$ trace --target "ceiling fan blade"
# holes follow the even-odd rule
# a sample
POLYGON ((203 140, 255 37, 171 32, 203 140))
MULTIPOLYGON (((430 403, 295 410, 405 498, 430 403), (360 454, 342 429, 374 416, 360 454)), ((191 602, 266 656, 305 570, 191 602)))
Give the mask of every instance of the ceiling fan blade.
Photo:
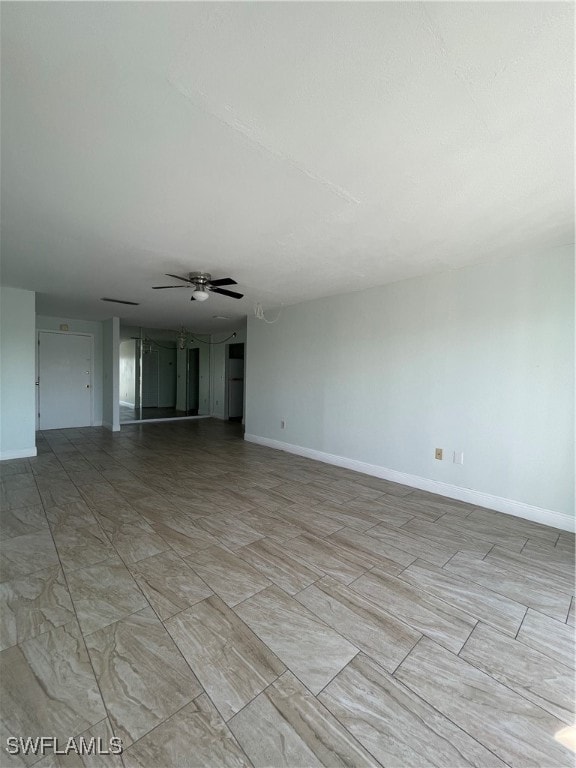
POLYGON ((172 285, 170 286, 156 286, 152 288, 155 290, 161 289, 172 288, 186 287, 188 286, 178 285, 172 285))
POLYGON ((194 282, 189 279, 190 278, 182 277, 177 275, 166 273, 165 272, 166 275, 177 279, 182 280, 189 283, 194 282))
POLYGON ((216 287, 217 288, 212 288, 212 292, 220 294, 231 297, 236 299, 240 299, 243 298, 243 294, 238 293, 224 289, 223 289, 216 287))
POLYGON ((237 285, 236 281, 230 278, 223 278, 221 279, 211 280, 210 283, 213 286, 237 285))

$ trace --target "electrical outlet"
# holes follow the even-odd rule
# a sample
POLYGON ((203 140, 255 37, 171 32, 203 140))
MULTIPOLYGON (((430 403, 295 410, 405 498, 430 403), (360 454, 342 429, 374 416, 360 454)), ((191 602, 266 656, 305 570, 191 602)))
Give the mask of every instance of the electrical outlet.
POLYGON ((440 460, 444 459, 443 458, 443 449, 441 448, 436 448, 435 451, 435 459, 440 460))
POLYGON ((280 427, 281 429, 285 429, 286 425, 286 423, 285 419, 281 419, 280 423, 280 427))

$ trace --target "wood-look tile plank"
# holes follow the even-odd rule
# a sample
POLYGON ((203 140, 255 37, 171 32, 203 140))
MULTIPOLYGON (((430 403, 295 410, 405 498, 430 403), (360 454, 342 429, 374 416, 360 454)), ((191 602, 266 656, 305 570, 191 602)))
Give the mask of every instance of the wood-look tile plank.
POLYGON ((220 544, 230 549, 236 549, 263 538, 261 534, 249 527, 244 525, 232 515, 219 515, 219 516, 199 518, 196 525, 216 538, 220 544))
POLYGON ((472 520, 497 532, 519 534, 529 538, 539 539, 553 543, 558 540, 559 534, 558 529, 553 528, 518 517, 482 508, 475 508, 473 512, 466 520, 472 520))
POLYGON ((498 529, 493 526, 477 520, 472 514, 463 519, 460 515, 455 515, 452 513, 447 513, 434 521, 436 525, 441 528, 450 530, 475 539, 489 543, 493 545, 497 543, 508 550, 520 552, 529 538, 521 532, 508 529, 504 530, 498 529))
POLYGON ((70 470, 66 472, 70 481, 80 488, 83 486, 94 485, 102 485, 107 484, 102 474, 93 468, 88 469, 80 470, 70 470))
POLYGON ((20 474, 32 474, 32 472, 29 459, 12 459, 12 460, 3 460, 0 470, 0 477, 4 479, 10 476, 20 474))
POLYGON ((573 627, 555 620, 529 608, 517 635, 518 640, 554 660, 576 669, 576 631, 573 627))
POLYGON ((326 574, 344 583, 349 583, 360 576, 377 562, 373 556, 354 553, 338 546, 337 542, 327 539, 322 539, 306 534, 284 542, 283 547, 290 554, 322 570, 326 574))
MULTIPOLYGON (((79 736, 84 738, 85 742, 89 744, 91 739, 95 739, 97 744, 101 744, 105 749, 109 749, 112 737, 116 736, 108 718, 106 718, 85 731, 79 736)), ((122 759, 119 754, 86 754, 81 756, 81 762, 82 768, 123 768, 122 759)), ((65 768, 69 768, 69 763, 67 763, 65 768)), ((80 741, 77 737, 77 743, 80 741)))
POLYGON ((47 522, 43 507, 40 505, 32 507, 26 507, 15 509, 11 511, 0 508, 0 538, 7 539, 28 534, 34 534, 47 528, 47 522))
POLYGON ((400 573, 400 578, 429 594, 452 605, 474 617, 494 626, 501 631, 515 637, 526 613, 525 606, 485 587, 420 560, 417 560, 400 573))
POLYGON ((92 507, 98 504, 111 503, 122 505, 125 501, 121 495, 117 493, 113 487, 102 479, 102 482, 94 482, 82 483, 77 481, 75 483, 80 491, 81 495, 89 506, 92 507))
POLYGON ((116 531, 123 525, 137 525, 145 522, 143 518, 136 512, 132 506, 126 502, 99 502, 91 505, 94 516, 102 529, 108 533, 112 533, 116 531))
POLYGON ((318 512, 315 513, 312 508, 301 505, 292 505, 281 510, 278 514, 282 519, 291 523, 301 528, 306 532, 310 534, 321 538, 331 534, 343 527, 341 523, 318 512))
POLYGON ((572 626, 576 626, 576 601, 574 597, 572 597, 571 603, 566 621, 567 625, 572 626))
POLYGON ((576 557, 575 552, 561 547, 551 546, 546 542, 529 539, 521 552, 523 555, 537 561, 543 562, 549 568, 554 567, 560 569, 564 573, 566 569, 571 569, 572 572, 576 563, 576 557))
MULTIPOLYGON (((384 492, 380 489, 377 490, 370 487, 363 482, 353 479, 342 478, 338 473, 334 475, 327 475, 322 478, 318 477, 316 484, 326 486, 347 493, 354 500, 358 499, 367 501, 378 500, 384 496, 384 492)), ((350 503, 346 501, 346 506, 350 503)))
POLYGON ((127 749, 123 756, 125 768, 150 768, 154 766, 165 768, 250 768, 250 763, 206 694, 202 695, 167 719, 152 732, 127 749))
POLYGON ((373 658, 386 670, 393 671, 421 637, 421 633, 413 629, 374 603, 331 578, 326 577, 299 593, 295 598, 314 614, 342 635, 362 651, 373 658))
POLYGON ((243 495, 235 490, 216 490, 214 486, 210 486, 206 488, 209 495, 210 501, 220 507, 221 511, 234 513, 237 512, 248 511, 254 508, 252 502, 242 496, 243 495))
MULTIPOLYGON (((411 500, 412 493, 410 492, 401 496, 387 494, 379 499, 380 513, 376 510, 373 514, 378 514, 379 520, 393 527, 397 527, 397 521, 403 517, 405 522, 414 517, 418 519, 433 522, 443 513, 434 508, 428 509, 421 501, 411 500)), ((458 519, 462 519, 460 515, 458 519)))
POLYGON ((46 509, 76 501, 82 501, 82 497, 79 490, 66 475, 66 479, 55 484, 51 483, 41 484, 41 477, 37 480, 39 492, 42 502, 46 509))
POLYGON ((554 734, 564 726, 561 721, 485 673, 424 637, 395 672, 394 676, 511 766, 539 765, 572 766, 573 760, 569 752, 554 741, 554 734))
POLYGON ((71 571, 97 564, 113 557, 117 554, 102 529, 95 522, 91 525, 81 528, 70 526, 60 527, 53 532, 54 539, 63 568, 67 573, 71 571))
POLYGON ((296 537, 302 533, 302 529, 282 519, 259 508, 237 514, 238 518, 242 523, 261 536, 282 540, 296 537))
POLYGON ((480 622, 475 628, 460 652, 459 656, 535 704, 566 723, 571 724, 574 719, 574 678, 570 668, 546 656, 539 651, 521 647, 517 640, 506 636, 480 622))
POLYGON ((31 533, 0 540, 0 581, 10 580, 46 568, 59 562, 57 553, 49 530, 47 526, 41 530, 31 533))
POLYGON ((424 540, 429 540, 435 544, 457 551, 461 551, 466 552, 478 557, 483 557, 490 551, 493 546, 491 542, 480 540, 472 536, 425 521, 412 518, 407 523, 400 527, 400 531, 405 531, 424 540))
POLYGON ((422 593, 421 589, 410 584, 379 569, 374 569, 353 583, 350 588, 381 606, 414 629, 426 635, 452 651, 459 652, 477 622, 470 615, 453 606, 426 593, 422 593))
POLYGON ((179 648, 224 719, 228 720, 286 670, 285 666, 277 657, 219 597, 212 596, 166 620, 165 625, 179 648))
POLYGON ((86 635, 117 621, 127 615, 143 609, 148 604, 128 570, 119 558, 115 557, 96 565, 73 571, 67 575, 68 587, 83 631, 86 635))
POLYGON ((141 521, 137 524, 125 524, 120 526, 113 531, 107 532, 109 541, 125 563, 134 563, 170 549, 169 544, 162 538, 145 522, 141 521))
MULTIPOLYGON (((3 692, 0 737, 4 746, 8 736, 33 736, 48 735, 57 737, 65 743, 70 736, 78 734, 105 718, 106 714, 86 649, 77 623, 75 621, 53 629, 0 652, 0 677, 3 692)), ((30 755, 23 762, 29 766, 38 756, 30 755)))
POLYGON ((462 519, 467 519, 476 509, 475 505, 420 489, 411 489, 411 494, 406 498, 412 503, 418 504, 429 511, 433 511, 438 517, 444 514, 449 513, 454 516, 458 516, 462 519))
POLYGON ((304 766, 308 768, 327 766, 344 768, 379 765, 371 756, 316 698, 290 672, 286 672, 229 721, 229 726, 256 768, 304 766))
POLYGON ((393 573, 398 573, 415 560, 415 556, 397 548, 380 539, 376 539, 367 534, 344 528, 329 536, 327 540, 335 543, 348 550, 354 551, 371 559, 373 563, 393 573))
MULTIPOLYGON (((21 507, 29 507, 41 504, 41 499, 35 483, 31 478, 31 484, 23 486, 18 486, 14 484, 9 484, 8 480, 0 482, 0 507, 4 510, 9 511, 21 507)), ((17 477, 25 477, 23 476, 14 476, 17 477)))
POLYGON ((236 613, 313 693, 320 691, 327 683, 359 650, 355 647, 300 604, 277 587, 273 586, 246 600, 235 608, 236 613))
POLYGON ((347 509, 364 514, 374 520, 379 522, 383 522, 390 527, 400 527, 406 523, 414 517, 413 512, 388 505, 384 502, 385 496, 376 500, 369 500, 362 498, 351 501, 346 504, 347 509))
POLYGON ((212 591, 182 558, 172 551, 168 551, 141 560, 128 566, 137 583, 159 617, 163 620, 210 596, 212 591))
POLYGON ((311 490, 309 491, 306 483, 302 483, 293 481, 286 481, 275 487, 276 493, 286 496, 292 503, 307 506, 314 506, 317 500, 316 495, 318 494, 311 490))
POLYGON ((245 560, 222 547, 216 546, 205 549, 185 558, 185 560, 204 582, 231 607, 271 585, 270 580, 252 566, 245 560))
POLYGON ((323 571, 289 556, 280 543, 264 538, 235 551, 237 555, 249 563, 272 582, 289 594, 294 594, 324 576, 323 571))
POLYGON ((562 550, 569 554, 575 555, 576 549, 576 534, 573 532, 565 531, 561 531, 560 535, 554 547, 558 550, 562 550))
POLYGON ((86 643, 115 735, 121 737, 125 746, 134 742, 201 693, 201 686, 182 656, 169 634, 149 607, 138 613, 133 614, 86 636, 86 643))
POLYGON ((385 766, 419 768, 435 766, 490 768, 505 768, 504 763, 460 728, 376 664, 372 659, 360 654, 331 682, 319 696, 320 700, 357 739, 385 766))
POLYGON ((499 567, 495 563, 475 559, 463 553, 457 553, 445 567, 447 571, 484 586, 496 592, 542 612, 560 621, 564 621, 567 615, 571 600, 570 595, 559 592, 549 588, 545 580, 538 577, 536 571, 529 577, 512 569, 499 567))
POLYGON ((554 589, 568 594, 573 595, 576 589, 574 577, 574 571, 571 567, 561 569, 547 561, 545 557, 532 554, 526 555, 519 553, 509 552, 499 547, 495 546, 484 559, 506 569, 512 569, 529 578, 533 578, 535 573, 554 589))
POLYGON ((0 583, 0 612, 2 619, 0 626, 0 650, 4 649, 54 628, 71 622, 75 617, 71 600, 60 566, 56 564, 44 570, 10 581, 0 583))
POLYGON ((185 532, 182 530, 183 526, 179 520, 168 519, 165 523, 152 523, 151 526, 156 533, 169 544, 172 549, 178 554, 183 557, 194 554, 203 549, 214 546, 219 544, 219 540, 207 532, 188 521, 185 532))
POLYGON ((404 528, 391 528, 381 523, 370 530, 369 535, 371 539, 390 545, 397 549, 404 551, 415 557, 422 559, 435 565, 442 566, 458 551, 454 547, 450 549, 435 543, 428 539, 406 533, 404 528))
POLYGON ((95 525, 97 521, 90 507, 79 497, 72 501, 60 503, 60 504, 46 507, 46 516, 53 533, 59 533, 67 531, 70 528, 84 528, 95 525))
POLYGON ((350 509, 349 504, 339 504, 322 502, 314 506, 314 513, 319 513, 336 521, 347 527, 363 532, 373 527, 378 524, 378 520, 360 512, 350 509))

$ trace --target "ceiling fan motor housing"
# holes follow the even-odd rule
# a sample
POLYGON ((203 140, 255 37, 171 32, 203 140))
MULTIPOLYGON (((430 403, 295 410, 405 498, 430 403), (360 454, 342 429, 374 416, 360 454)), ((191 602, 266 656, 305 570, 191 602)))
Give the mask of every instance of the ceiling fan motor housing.
POLYGON ((190 281, 194 283, 197 287, 202 288, 206 288, 207 284, 211 282, 211 274, 202 272, 190 272, 188 277, 190 281))

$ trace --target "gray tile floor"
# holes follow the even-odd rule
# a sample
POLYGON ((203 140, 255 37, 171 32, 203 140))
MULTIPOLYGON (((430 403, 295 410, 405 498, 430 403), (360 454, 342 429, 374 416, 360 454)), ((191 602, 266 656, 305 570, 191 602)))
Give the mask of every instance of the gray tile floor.
POLYGON ((574 756, 553 737, 574 720, 574 535, 384 481, 243 442, 238 425, 206 420, 125 426, 117 435, 95 428, 40 433, 37 458, 2 463, 1 608, 2 766, 141 766, 146 768, 234 766, 390 766, 394 768, 483 766, 570 766, 574 756), (6 737, 58 736, 61 751, 69 738, 123 739, 123 756, 7 755, 6 737))

